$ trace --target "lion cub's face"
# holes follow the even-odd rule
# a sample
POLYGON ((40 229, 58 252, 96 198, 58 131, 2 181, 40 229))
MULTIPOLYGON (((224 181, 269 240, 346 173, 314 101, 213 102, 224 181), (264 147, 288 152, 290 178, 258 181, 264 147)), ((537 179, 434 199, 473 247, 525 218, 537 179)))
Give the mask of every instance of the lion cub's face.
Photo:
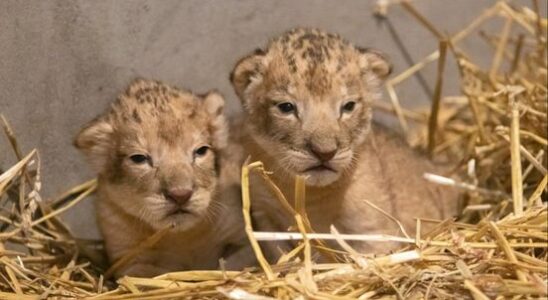
POLYGON ((248 125, 256 142, 275 159, 280 167, 291 174, 306 175, 308 185, 324 186, 336 181, 352 164, 357 149, 363 142, 371 123, 371 101, 378 97, 379 83, 390 73, 390 65, 380 53, 355 47, 338 36, 316 30, 296 29, 273 40, 265 50, 259 50, 239 61, 232 74, 231 79, 236 92, 241 99, 248 115, 248 125))
POLYGON ((216 163, 216 154, 226 143, 225 122, 222 111, 224 101, 220 95, 212 93, 202 97, 170 87, 158 82, 138 80, 114 103, 108 113, 95 120, 82 129, 75 141, 75 145, 86 155, 99 174, 101 189, 104 195, 129 214, 142 220, 157 229, 172 225, 180 229, 186 229, 205 217, 211 211, 210 202, 214 193, 219 169, 216 163))

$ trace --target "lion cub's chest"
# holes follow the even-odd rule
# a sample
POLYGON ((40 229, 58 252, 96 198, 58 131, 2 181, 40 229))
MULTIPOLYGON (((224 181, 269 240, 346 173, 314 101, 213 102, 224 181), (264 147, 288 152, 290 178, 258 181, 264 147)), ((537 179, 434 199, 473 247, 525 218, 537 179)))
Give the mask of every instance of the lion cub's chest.
POLYGON ((150 256, 155 260, 154 264, 167 269, 177 270, 200 269, 216 269, 218 266, 218 261, 227 245, 227 238, 219 235, 223 234, 221 228, 212 228, 206 232, 200 232, 196 237, 189 238, 188 234, 182 233, 177 233, 169 234, 165 237, 152 249, 150 249, 150 256))
MULTIPOLYGON (((294 217, 281 205, 279 200, 275 196, 269 189, 262 178, 256 175, 252 175, 250 179, 250 188, 252 208, 257 226, 257 230, 266 231, 285 231, 294 226, 295 222, 294 217)), ((339 225, 338 219, 341 211, 341 205, 344 201, 344 196, 332 195, 317 195, 307 194, 306 199, 306 211, 315 231, 320 232, 329 232, 330 224, 339 225)), ((282 185, 279 186, 290 205, 294 206, 294 191, 293 187, 285 187, 282 185)))

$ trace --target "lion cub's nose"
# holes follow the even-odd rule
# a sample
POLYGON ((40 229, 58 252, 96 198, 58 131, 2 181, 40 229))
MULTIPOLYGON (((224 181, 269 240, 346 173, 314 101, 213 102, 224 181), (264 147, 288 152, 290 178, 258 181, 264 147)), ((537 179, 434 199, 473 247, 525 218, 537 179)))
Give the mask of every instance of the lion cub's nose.
POLYGON ((333 158, 337 152, 337 148, 334 148, 336 149, 326 151, 322 149, 320 149, 314 145, 310 145, 310 151, 322 162, 327 162, 333 158))
POLYGON ((166 198, 170 201, 182 206, 183 205, 187 203, 191 197, 193 193, 193 191, 188 189, 178 188, 171 188, 173 189, 168 189, 165 193, 166 198))

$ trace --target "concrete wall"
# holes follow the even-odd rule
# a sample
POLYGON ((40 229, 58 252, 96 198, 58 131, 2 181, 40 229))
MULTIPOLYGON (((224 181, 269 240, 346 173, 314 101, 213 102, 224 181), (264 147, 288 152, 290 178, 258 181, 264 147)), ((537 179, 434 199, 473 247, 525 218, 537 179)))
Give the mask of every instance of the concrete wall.
MULTIPOLYGON (((200 93, 213 88, 219 89, 227 98, 230 114, 239 111, 239 104, 229 84, 228 75, 237 59, 266 42, 268 38, 296 26, 312 26, 339 33, 358 44, 383 50, 391 56, 397 73, 408 66, 386 27, 378 24, 371 14, 375 1, 357 0, 303 0, 253 1, 249 0, 163 1, 128 0, 124 1, 17 1, 1 0, 0 5, 0 110, 11 122, 25 153, 34 148, 39 148, 42 164, 43 196, 51 197, 74 185, 92 177, 87 165, 71 145, 71 140, 82 124, 102 112, 131 79, 137 76, 159 79, 200 93)), ((471 20, 484 9, 493 4, 493 0, 416 0, 416 7, 438 26, 452 34, 471 20)), ((414 59, 419 59, 437 47, 435 39, 400 7, 394 7, 390 14, 394 26, 414 59)), ((86 201, 63 216, 81 236, 94 237, 96 233, 91 201, 86 201)), ((427 96, 419 87, 417 79, 412 79, 403 89, 401 96, 405 104, 412 104, 427 100, 427 96)), ((3 136, 0 140, 0 166, 6 169, 15 160, 3 136)), ((485 45, 465 43, 485 57, 490 55, 485 45)), ((425 75, 432 85, 435 65, 426 70, 425 75)))

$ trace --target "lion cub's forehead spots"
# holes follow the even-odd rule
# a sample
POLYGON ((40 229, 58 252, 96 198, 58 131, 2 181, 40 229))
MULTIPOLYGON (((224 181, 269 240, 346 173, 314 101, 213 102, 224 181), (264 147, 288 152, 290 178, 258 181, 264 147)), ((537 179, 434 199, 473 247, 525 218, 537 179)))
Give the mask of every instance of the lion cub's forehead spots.
POLYGON ((280 88, 287 86, 287 90, 303 88, 312 94, 320 96, 332 93, 340 94, 340 92, 358 88, 360 84, 359 76, 360 72, 358 65, 359 51, 347 41, 335 34, 323 32, 316 29, 303 29, 299 28, 288 32, 272 41, 268 46, 266 54, 271 59, 265 78, 274 81, 274 85, 280 88))
POLYGON ((159 142, 173 144, 188 142, 203 128, 208 128, 209 116, 202 107, 202 100, 188 91, 176 89, 159 82, 145 80, 134 82, 127 90, 112 106, 111 115, 116 128, 126 136, 127 140, 144 141, 151 143, 159 142))

